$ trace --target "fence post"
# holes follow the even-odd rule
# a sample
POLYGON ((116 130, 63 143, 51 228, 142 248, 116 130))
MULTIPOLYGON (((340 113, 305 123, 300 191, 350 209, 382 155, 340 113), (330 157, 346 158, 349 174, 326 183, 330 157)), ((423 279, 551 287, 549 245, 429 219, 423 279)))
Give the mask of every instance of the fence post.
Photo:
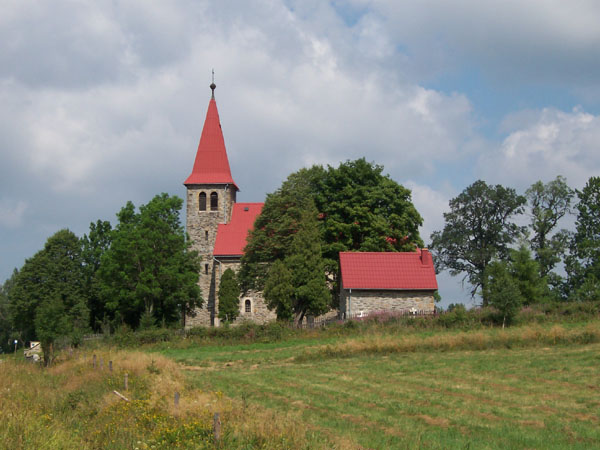
POLYGON ((178 409, 180 396, 179 392, 175 392, 174 397, 174 405, 176 409, 177 407, 178 409))
POLYGON ((127 391, 128 389, 128 373, 125 373, 124 378, 124 390, 127 391))
POLYGON ((100 365, 99 363, 100 370, 103 370, 104 362, 102 356, 100 359, 100 365))
POLYGON ((112 372, 113 368, 113 364, 112 360, 109 360, 109 371, 112 372))
POLYGON ((213 424, 213 431, 215 444, 218 444, 220 440, 221 430, 221 424, 220 415, 218 412, 214 413, 213 424))
POLYGON ((94 370, 96 367, 96 363, 97 357, 94 353, 93 358, 93 366, 94 370))

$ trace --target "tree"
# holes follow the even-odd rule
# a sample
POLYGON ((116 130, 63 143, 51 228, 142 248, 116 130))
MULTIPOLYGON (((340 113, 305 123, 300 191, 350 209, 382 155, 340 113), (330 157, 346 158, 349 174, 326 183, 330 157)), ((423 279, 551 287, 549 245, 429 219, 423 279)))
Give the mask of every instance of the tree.
POLYGON ((282 260, 276 260, 270 267, 265 283, 264 296, 267 306, 271 310, 275 310, 278 320, 288 321, 292 319, 294 314, 293 299, 294 288, 292 284, 292 277, 290 272, 287 268, 282 260))
MULTIPOLYGON (((89 314, 86 304, 86 296, 83 288, 84 280, 81 255, 81 244, 76 235, 67 229, 62 229, 48 239, 43 249, 27 260, 19 272, 9 293, 12 321, 23 340, 47 339, 47 343, 53 343, 58 337, 68 337, 73 344, 78 344, 88 327, 89 314), (65 323, 57 324, 55 328, 49 323, 56 321, 56 311, 60 311, 60 317, 64 318, 65 323)), ((53 349, 47 349, 51 354, 53 349)))
POLYGON ((3 351, 10 351, 13 347, 8 343, 12 344, 12 339, 16 336, 13 336, 13 324, 11 319, 9 298, 11 289, 15 282, 18 273, 17 269, 14 269, 12 276, 3 283, 0 287, 0 354, 3 351))
MULTIPOLYGON (((506 259, 509 253, 510 246, 523 232, 522 228, 511 222, 513 216, 523 213, 524 197, 516 194, 515 190, 498 185, 489 187, 483 180, 478 180, 449 202, 450 212, 444 214, 445 224, 443 230, 432 233, 431 247, 435 255, 436 267, 438 271, 448 269, 452 277, 465 272, 465 278, 472 287, 471 292, 473 297, 482 286, 485 270, 493 258, 506 259)), ((482 298, 484 306, 489 302, 484 290, 482 298)))
POLYGON ((200 262, 197 253, 190 250, 190 243, 180 222, 179 212, 183 202, 180 198, 163 193, 154 197, 148 204, 142 205, 137 214, 133 203, 128 202, 117 215, 119 222, 112 233, 110 248, 103 254, 98 272, 101 299, 114 320, 121 321, 133 327, 138 327, 142 313, 146 311, 153 314, 156 320, 166 324, 178 321, 182 313, 193 314, 195 308, 201 305, 202 301, 200 290, 197 284, 200 262))
POLYGON ((540 276, 539 263, 532 258, 530 250, 523 244, 516 250, 511 250, 508 265, 509 272, 516 284, 522 297, 522 304, 527 305, 546 302, 549 297, 549 291, 547 282, 545 277, 540 276))
POLYGON ((263 289, 271 264, 278 260, 283 260, 289 254, 292 240, 297 230, 301 215, 309 198, 314 203, 318 212, 318 228, 324 265, 335 293, 340 251, 412 251, 423 243, 417 230, 423 221, 411 201, 411 192, 383 174, 383 167, 362 159, 341 163, 338 168, 317 166, 291 174, 278 190, 268 195, 264 206, 250 234, 242 261, 239 277, 243 290, 263 289))
POLYGON ((555 235, 551 234, 563 217, 570 212, 571 202, 575 192, 566 183, 566 178, 557 175, 556 179, 545 184, 540 181, 533 184, 525 193, 530 208, 531 222, 530 226, 533 232, 531 240, 531 246, 538 260, 541 277, 546 276, 561 259, 567 244, 565 229, 555 235))
POLYGON ((82 252, 84 279, 84 288, 87 294, 87 303, 90 314, 90 325, 94 330, 99 331, 104 320, 108 314, 100 294, 100 286, 98 276, 102 257, 106 251, 110 248, 112 228, 110 222, 98 220, 96 223, 90 223, 90 230, 88 235, 84 235, 82 239, 82 252))
POLYGON ((220 281, 218 297, 219 299, 219 306, 218 317, 225 322, 233 322, 239 316, 239 305, 240 289, 234 271, 229 268, 224 271, 220 281))
POLYGON ((579 201, 576 207, 577 211, 576 230, 571 243, 572 254, 567 259, 566 266, 569 277, 569 283, 572 291, 576 292, 586 285, 581 292, 585 292, 587 298, 598 297, 598 292, 594 295, 592 287, 597 286, 600 279, 600 177, 591 177, 582 191, 576 190, 579 201))
POLYGON ((36 334, 41 344, 45 365, 50 366, 54 358, 54 344, 60 338, 69 334, 72 328, 69 322, 69 315, 66 310, 64 302, 58 297, 48 298, 43 300, 36 310, 35 325, 36 334))
POLYGON ((264 293, 267 305, 271 309, 275 309, 280 320, 288 320, 293 317, 294 322, 297 326, 307 314, 317 316, 327 311, 329 307, 329 293, 326 282, 317 217, 318 213, 311 199, 309 199, 298 223, 298 231, 294 234, 288 255, 282 262, 277 261, 269 272, 264 293))
POLYGON ((488 304, 496 308, 502 316, 502 328, 504 328, 506 323, 510 323, 516 314, 523 301, 518 285, 507 269, 506 263, 501 261, 494 261, 487 265, 484 274, 483 285, 484 297, 488 299, 488 304))

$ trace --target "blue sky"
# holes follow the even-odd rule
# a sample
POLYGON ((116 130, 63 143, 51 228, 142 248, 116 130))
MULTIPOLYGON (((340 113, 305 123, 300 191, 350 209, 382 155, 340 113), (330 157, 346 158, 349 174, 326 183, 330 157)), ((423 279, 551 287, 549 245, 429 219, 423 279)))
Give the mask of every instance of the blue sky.
MULTIPOLYGON (((162 191, 184 197, 183 181, 191 170, 209 98, 211 69, 215 68, 216 95, 234 179, 241 189, 239 201, 262 201, 289 173, 312 163, 333 164, 363 156, 383 166, 392 178, 413 190, 413 201, 425 219, 421 234, 427 243, 431 232, 441 228, 448 201, 477 179, 513 187, 521 192, 537 180, 549 181, 562 174, 573 188, 581 188, 590 176, 600 174, 600 26, 600 2, 579 0, 421 1, 348 0, 331 2, 304 0, 146 2, 60 1, 5 2, 0 20, 0 209, 0 281, 41 248, 49 235, 66 226, 81 236, 96 219, 115 221, 115 213, 129 200, 141 205, 162 191)), ((468 299, 458 280, 442 274, 439 279, 444 304, 468 299)))

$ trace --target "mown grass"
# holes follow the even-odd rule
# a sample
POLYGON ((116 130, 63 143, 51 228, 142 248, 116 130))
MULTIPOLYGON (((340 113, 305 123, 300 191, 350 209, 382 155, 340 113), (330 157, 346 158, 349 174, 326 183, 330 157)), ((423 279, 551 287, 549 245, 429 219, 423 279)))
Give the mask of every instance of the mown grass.
POLYGON ((340 337, 326 344, 307 340, 284 346, 257 344, 163 350, 167 354, 190 365, 190 378, 199 389, 220 390, 228 397, 241 400, 248 410, 258 407, 273 411, 332 438, 343 437, 347 448, 600 448, 600 323, 596 321, 584 324, 515 327, 510 330, 490 330, 410 333, 406 336, 377 332, 351 337, 340 337))

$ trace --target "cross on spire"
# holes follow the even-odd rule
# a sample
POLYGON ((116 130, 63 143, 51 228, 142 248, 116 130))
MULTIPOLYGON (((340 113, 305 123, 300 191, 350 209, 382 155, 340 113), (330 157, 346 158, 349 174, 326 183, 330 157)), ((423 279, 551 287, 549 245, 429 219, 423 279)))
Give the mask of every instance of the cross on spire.
POLYGON ((210 86, 210 87, 212 91, 212 99, 214 99, 214 91, 216 87, 216 86, 214 82, 214 69, 212 69, 212 82, 210 86))

